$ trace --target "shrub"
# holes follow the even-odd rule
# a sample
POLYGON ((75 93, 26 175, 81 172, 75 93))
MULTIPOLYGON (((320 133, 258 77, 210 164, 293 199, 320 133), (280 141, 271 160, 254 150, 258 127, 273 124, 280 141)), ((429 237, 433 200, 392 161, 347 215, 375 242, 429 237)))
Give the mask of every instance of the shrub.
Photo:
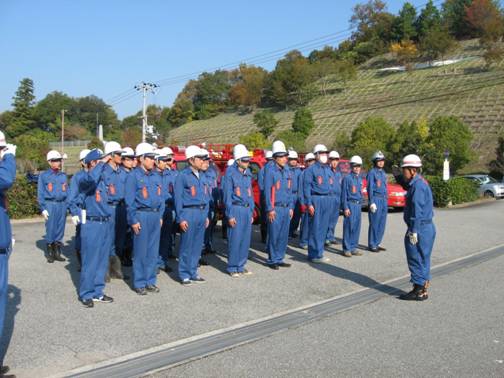
POLYGON ((7 207, 10 218, 15 219, 32 217, 40 213, 37 200, 37 185, 35 184, 29 183, 25 176, 18 175, 14 184, 7 192, 7 207))
POLYGON ((441 177, 433 176, 429 176, 425 178, 428 180, 433 192, 434 202, 435 206, 440 207, 446 207, 450 202, 454 205, 474 201, 478 198, 478 186, 473 182, 464 178, 456 177, 444 182, 441 177))

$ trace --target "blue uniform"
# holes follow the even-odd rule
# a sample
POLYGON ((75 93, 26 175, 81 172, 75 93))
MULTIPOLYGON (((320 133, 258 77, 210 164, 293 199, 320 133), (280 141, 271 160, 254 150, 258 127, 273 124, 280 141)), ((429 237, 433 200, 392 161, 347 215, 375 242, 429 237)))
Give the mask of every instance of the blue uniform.
POLYGON ((110 206, 107 204, 108 200, 107 188, 104 182, 102 175, 105 164, 100 162, 91 170, 83 175, 79 182, 79 195, 72 198, 70 205, 71 211, 74 213, 76 208, 86 209, 86 220, 82 219, 81 230, 81 248, 82 264, 79 291, 79 298, 83 301, 103 296, 103 290, 105 286, 105 276, 108 269, 111 238, 109 237, 110 227, 110 206))
POLYGON ((209 212, 208 217, 210 221, 209 226, 205 229, 204 243, 204 247, 207 252, 212 251, 213 239, 213 233, 215 224, 214 220, 215 214, 215 210, 219 199, 219 195, 217 181, 217 174, 215 166, 210 166, 207 171, 203 172, 209 189, 208 196, 209 194, 209 212))
POLYGON ((303 179, 305 203, 307 207, 313 206, 315 210, 314 216, 309 216, 308 260, 323 258, 324 246, 327 235, 327 231, 329 227, 331 204, 329 197, 333 176, 329 167, 327 164, 323 164, 317 161, 305 171, 303 179))
POLYGON ((197 176, 190 167, 187 167, 180 172, 175 181, 175 198, 176 218, 177 224, 185 220, 188 224, 188 228, 186 232, 182 232, 181 236, 179 254, 179 276, 181 280, 198 278, 197 270, 204 240, 205 226, 208 219, 209 205, 209 187, 204 172, 200 171, 197 176))
MULTIPOLYGON (((7 191, 14 183, 16 171, 16 164, 14 154, 5 154, 2 160, 0 160, 0 339, 2 335, 8 296, 8 262, 12 247, 12 236, 10 220, 7 214, 5 196, 7 191)), ((3 356, 0 356, 0 366, 3 366, 3 356)))
POLYGON ((301 167, 295 167, 290 169, 292 176, 292 192, 294 204, 294 213, 290 223, 290 231, 289 233, 291 237, 294 237, 295 233, 299 227, 300 223, 301 215, 301 204, 299 198, 299 178, 302 172, 301 167))
POLYGON ((110 256, 121 255, 125 244, 126 230, 126 209, 124 200, 125 196, 126 173, 119 167, 113 168, 110 164, 106 164, 103 170, 103 176, 104 182, 107 188, 108 198, 108 204, 110 208, 111 218, 109 223, 110 227, 109 237, 111 238, 110 248, 110 256))
POLYGON ((342 182, 343 178, 341 172, 337 170, 330 169, 332 176, 330 179, 329 203, 330 209, 329 211, 330 215, 329 222, 329 226, 326 239, 327 242, 333 242, 336 240, 335 235, 335 230, 338 220, 340 212, 341 206, 341 192, 342 182))
POLYGON ((158 262, 158 267, 162 268, 167 265, 169 257, 173 255, 173 233, 174 211, 174 191, 175 181, 178 171, 167 168, 159 173, 162 181, 162 193, 165 204, 165 208, 163 218, 163 224, 161 229, 158 262))
MULTIPOLYGON (((123 252, 129 251, 125 254, 131 254, 131 253, 133 246, 133 237, 131 228, 128 226, 127 219, 126 202, 124 205, 124 219, 122 223, 123 223, 124 227, 125 239, 123 248, 123 252)), ((127 177, 133 170, 134 169, 129 170, 127 169, 123 166, 120 167, 124 174, 125 185, 126 187, 126 181, 127 177)), ((130 256, 123 255, 124 261, 126 262, 130 256)), ((118 227, 120 226, 119 224, 118 227)))
POLYGON ((287 249, 290 220, 290 210, 293 210, 294 204, 292 194, 292 177, 289 168, 286 166, 282 168, 275 162, 265 170, 264 185, 264 191, 266 214, 274 210, 277 216, 273 222, 268 222, 268 227, 267 250, 269 257, 267 263, 271 265, 282 263, 287 249))
POLYGON ((230 273, 240 273, 244 271, 248 256, 251 238, 252 223, 251 225, 254 208, 254 201, 252 187, 252 176, 249 168, 242 173, 239 168, 236 162, 235 164, 227 169, 223 188, 226 219, 236 219, 236 226, 227 228, 228 236, 228 264, 227 271, 230 273))
MULTIPOLYGON (((87 172, 83 169, 75 173, 71 178, 69 192, 67 201, 69 213, 73 216, 77 216, 81 217, 81 209, 82 201, 76 198, 80 195, 79 187, 80 189, 80 181, 86 176, 87 172)), ((74 243, 74 246, 77 251, 81 251, 81 224, 79 223, 76 227, 76 231, 74 243)))
POLYGON ((41 211, 45 210, 49 213, 49 217, 46 223, 46 232, 45 239, 48 244, 59 242, 63 239, 66 220, 66 215, 67 205, 66 201, 68 192, 67 187, 67 175, 58 170, 49 169, 41 173, 38 180, 38 201, 41 211))
POLYGON ((300 238, 299 245, 300 248, 305 248, 308 246, 309 228, 309 215, 306 209, 306 200, 304 194, 304 176, 306 168, 299 177, 299 191, 298 195, 302 212, 300 229, 301 227, 299 238, 300 238))
POLYGON ((368 172, 367 179, 367 185, 368 201, 369 205, 374 204, 378 207, 375 213, 368 211, 369 224, 368 235, 368 247, 371 249, 376 249, 381 243, 384 235, 387 217, 388 209, 387 177, 383 169, 380 169, 375 167, 368 172))
POLYGON ((342 182, 341 205, 344 210, 349 209, 351 213, 349 217, 344 217, 343 232, 343 251, 354 253, 357 248, 360 234, 361 224, 362 184, 362 179, 360 175, 357 175, 352 172, 344 177, 342 182))
POLYGON ((150 286, 156 285, 157 271, 161 224, 165 208, 165 203, 162 192, 162 181, 160 175, 154 170, 148 171, 141 167, 137 167, 127 175, 126 182, 125 197, 127 213, 127 221, 130 226, 139 223, 141 228, 138 234, 133 234, 133 288, 140 289, 150 286))
POLYGON ((272 161, 268 161, 260 170, 258 174, 258 185, 260 193, 260 217, 261 225, 260 223, 261 238, 264 243, 266 243, 267 239, 268 221, 266 211, 264 191, 264 179, 266 170, 274 164, 276 164, 272 161))
POLYGON ((431 258, 431 254, 435 239, 436 231, 433 221, 433 200, 431 188, 425 179, 418 174, 410 181, 406 199, 406 206, 404 210, 404 220, 407 226, 407 233, 404 240, 408 265, 411 275, 411 282, 421 286, 425 286, 426 282, 431 280, 430 268, 431 258), (410 243, 408 233, 416 233, 418 237, 418 243, 414 245, 410 243))

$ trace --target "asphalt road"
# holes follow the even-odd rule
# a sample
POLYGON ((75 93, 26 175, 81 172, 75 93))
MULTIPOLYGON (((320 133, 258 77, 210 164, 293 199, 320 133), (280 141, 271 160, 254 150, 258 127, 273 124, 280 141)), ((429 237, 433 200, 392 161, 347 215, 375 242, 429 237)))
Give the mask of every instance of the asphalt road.
MULTIPOLYGON (((204 285, 181 287, 174 274, 168 275, 162 273, 159 279, 160 293, 139 298, 124 281, 113 281, 105 292, 115 298, 115 302, 86 309, 77 300, 76 287, 78 276, 71 246, 72 226, 67 223, 65 252, 70 258, 70 262, 47 264, 42 252, 43 223, 14 224, 15 250, 11 258, 10 299, 3 344, 8 346, 5 362, 20 377, 42 377, 147 349, 156 346, 253 320, 364 288, 407 274, 407 270, 402 243, 404 230, 401 213, 391 213, 389 219, 384 245, 388 247, 388 252, 347 259, 340 255, 340 246, 326 251, 332 262, 322 265, 311 265, 306 262, 306 251, 291 247, 288 252, 288 259, 294 267, 275 272, 264 266, 265 254, 256 229, 248 268, 254 272, 253 276, 233 279, 224 273, 225 257, 221 255, 210 257, 211 266, 201 268, 201 274, 209 281, 204 285)), ((503 243, 504 200, 469 208, 453 210, 437 210, 435 219, 438 235, 433 256, 433 265, 448 261, 503 243)), ((365 244, 367 237, 367 214, 363 213, 361 242, 365 244)), ((217 237, 216 246, 219 251, 225 252, 226 244, 217 237)), ((307 355, 319 356, 319 352, 306 348, 307 355)), ((470 287, 484 299, 476 285, 470 287)), ((337 228, 337 236, 341 235, 341 221, 337 228)), ((263 365, 274 364, 273 359, 263 365)))

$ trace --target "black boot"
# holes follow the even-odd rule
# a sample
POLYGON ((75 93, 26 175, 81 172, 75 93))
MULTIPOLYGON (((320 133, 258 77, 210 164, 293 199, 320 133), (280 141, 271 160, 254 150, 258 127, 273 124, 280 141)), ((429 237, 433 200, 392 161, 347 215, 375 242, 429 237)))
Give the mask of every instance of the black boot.
POLYGON ((62 256, 61 249, 61 243, 59 242, 55 242, 54 245, 55 245, 54 250, 54 259, 57 261, 63 262, 67 260, 62 256))
POLYGON ((47 246, 47 256, 46 256, 48 264, 49 263, 54 263, 54 257, 55 253, 54 248, 54 243, 48 243, 47 246))
POLYGON ((124 279, 124 277, 121 268, 121 264, 120 259, 116 256, 110 256, 109 261, 109 272, 110 278, 115 279, 124 279))
POLYGON ((82 259, 80 250, 76 250, 76 255, 78 263, 77 271, 80 272, 81 272, 82 263, 82 259))
POLYGON ((122 261, 122 265, 126 267, 131 267, 132 265, 132 256, 131 249, 127 248, 123 251, 122 261))
POLYGON ((423 301, 427 299, 428 299, 427 290, 428 289, 424 286, 414 284, 413 289, 409 293, 401 294, 398 299, 405 300, 423 301))

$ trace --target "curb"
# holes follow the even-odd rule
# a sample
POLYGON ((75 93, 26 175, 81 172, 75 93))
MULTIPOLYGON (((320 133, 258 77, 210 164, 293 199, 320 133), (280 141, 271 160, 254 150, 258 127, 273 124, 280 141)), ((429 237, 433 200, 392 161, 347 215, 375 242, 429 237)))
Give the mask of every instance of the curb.
MULTIPOLYGON (((39 223, 45 223, 45 221, 43 217, 42 216, 38 216, 38 217, 29 218, 15 219, 11 219, 10 221, 12 225, 32 224, 39 223)), ((68 223, 70 220, 69 216, 68 218, 67 216, 66 222, 68 223)))
POLYGON ((447 210, 454 209, 458 209, 472 207, 496 201, 496 199, 492 198, 488 198, 490 199, 482 199, 475 201, 471 202, 448 206, 447 206, 443 209, 449 209, 447 210))

